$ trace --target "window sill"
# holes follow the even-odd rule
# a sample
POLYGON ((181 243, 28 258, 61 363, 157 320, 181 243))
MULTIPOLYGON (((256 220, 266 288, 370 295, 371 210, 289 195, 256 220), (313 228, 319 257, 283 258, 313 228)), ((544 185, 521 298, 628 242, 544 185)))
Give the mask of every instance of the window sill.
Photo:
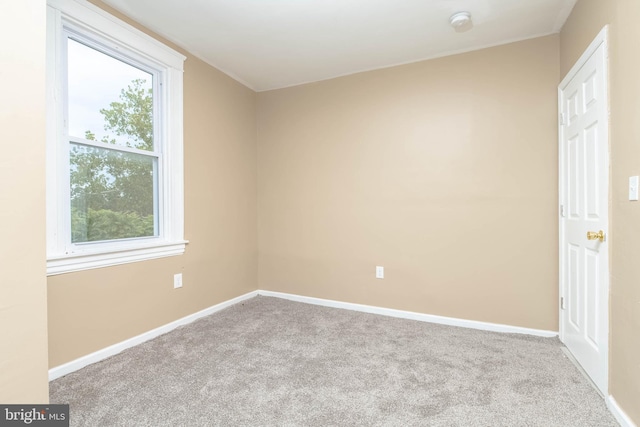
POLYGON ((188 241, 179 241, 176 242, 139 247, 128 249, 121 249, 108 252, 65 255, 58 257, 50 257, 47 261, 47 276, 55 275, 85 270, 111 266, 153 259, 172 256, 181 255, 185 252, 185 248, 188 241))

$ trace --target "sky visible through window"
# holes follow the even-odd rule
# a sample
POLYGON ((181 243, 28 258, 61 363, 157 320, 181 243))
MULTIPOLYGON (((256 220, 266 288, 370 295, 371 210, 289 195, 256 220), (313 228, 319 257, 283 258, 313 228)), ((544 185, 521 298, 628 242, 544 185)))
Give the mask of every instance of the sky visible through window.
POLYGON ((67 37, 67 53, 68 129, 71 137, 100 141, 141 150, 146 154, 138 154, 120 150, 114 145, 101 147, 71 140, 69 146, 71 243, 78 243, 153 236, 157 234, 157 198, 154 189, 156 181, 157 158, 153 155, 153 103, 152 99, 153 75, 72 39, 67 37))
POLYGON ((123 136, 119 137, 112 132, 105 131, 105 121, 100 109, 108 109, 111 103, 120 100, 121 91, 129 86, 133 80, 140 79, 145 80, 144 89, 151 89, 153 83, 151 74, 96 50, 69 38, 68 43, 68 97, 69 135, 84 138, 87 130, 95 134, 95 139, 99 141, 104 137, 115 139, 117 144, 124 145, 127 138, 123 136))

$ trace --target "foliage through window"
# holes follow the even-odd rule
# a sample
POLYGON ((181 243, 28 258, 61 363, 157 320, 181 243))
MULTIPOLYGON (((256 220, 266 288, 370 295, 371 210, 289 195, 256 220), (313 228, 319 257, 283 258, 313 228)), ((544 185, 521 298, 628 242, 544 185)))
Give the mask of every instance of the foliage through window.
POLYGON ((70 178, 71 239, 73 243, 153 236, 157 235, 157 223, 156 219, 157 198, 154 190, 157 186, 158 154, 154 148, 154 128, 153 75, 68 37, 67 42, 68 97, 70 178), (100 104, 115 96, 118 88, 118 97, 100 109, 100 104), (122 151, 123 146, 129 150, 122 151))
POLYGON ((185 57, 90 4, 74 0, 48 0, 48 118, 50 122, 47 146, 47 233, 48 273, 53 274, 184 253, 185 244, 183 237, 182 159, 182 67, 185 57))

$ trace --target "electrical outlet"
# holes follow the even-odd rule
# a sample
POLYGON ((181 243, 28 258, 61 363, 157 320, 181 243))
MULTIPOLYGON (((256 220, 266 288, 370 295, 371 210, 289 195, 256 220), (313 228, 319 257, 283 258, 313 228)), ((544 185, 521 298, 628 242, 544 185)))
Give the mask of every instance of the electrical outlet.
POLYGON ((381 279, 385 278, 384 277, 384 267, 382 266, 376 266, 376 278, 381 279))
POLYGON ((174 289, 181 288, 183 285, 182 277, 182 273, 178 273, 180 274, 174 274, 174 289))

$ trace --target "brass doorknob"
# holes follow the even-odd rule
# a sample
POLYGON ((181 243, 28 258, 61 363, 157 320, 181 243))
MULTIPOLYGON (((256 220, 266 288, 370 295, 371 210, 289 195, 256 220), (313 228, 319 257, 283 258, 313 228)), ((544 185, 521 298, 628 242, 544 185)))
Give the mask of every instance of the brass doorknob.
POLYGON ((588 231, 587 234, 587 239, 590 240, 598 240, 602 242, 605 238, 605 234, 603 230, 601 230, 597 232, 592 231, 588 231))

